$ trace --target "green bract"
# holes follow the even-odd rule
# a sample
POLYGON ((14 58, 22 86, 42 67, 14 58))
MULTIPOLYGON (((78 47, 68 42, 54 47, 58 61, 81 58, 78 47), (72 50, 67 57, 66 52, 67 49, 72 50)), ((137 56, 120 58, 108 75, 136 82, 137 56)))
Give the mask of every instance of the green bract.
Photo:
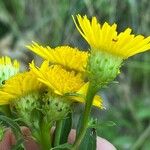
POLYGON ((70 111, 71 108, 70 105, 71 104, 70 101, 68 101, 66 97, 62 97, 54 94, 50 94, 50 92, 46 94, 45 95, 43 98, 43 102, 44 102, 42 106, 42 112, 49 122, 51 122, 59 120, 64 119, 70 111))
POLYGON ((110 54, 103 52, 99 52, 93 51, 89 58, 88 65, 87 64, 87 69, 88 77, 91 83, 100 89, 99 88, 106 85, 110 82, 114 80, 115 78, 119 73, 119 69, 121 65, 122 61, 122 58, 114 56, 113 56, 110 54))

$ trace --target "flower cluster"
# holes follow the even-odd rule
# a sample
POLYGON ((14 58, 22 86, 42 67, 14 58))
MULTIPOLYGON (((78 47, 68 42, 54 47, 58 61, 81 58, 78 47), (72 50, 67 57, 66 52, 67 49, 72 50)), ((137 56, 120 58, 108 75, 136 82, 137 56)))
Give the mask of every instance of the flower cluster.
MULTIPOLYGON (((77 20, 73 17, 74 22, 77 28, 80 33, 90 46, 90 51, 82 51, 77 48, 75 48, 68 46, 60 46, 53 48, 48 46, 44 47, 35 42, 34 42, 26 48, 43 58, 43 62, 40 66, 36 66, 33 60, 29 65, 29 71, 19 72, 19 64, 16 60, 12 62, 9 57, 2 57, 0 60, 0 105, 7 105, 16 116, 29 127, 33 130, 33 137, 41 144, 45 135, 50 141, 49 132, 50 129, 57 121, 65 119, 68 114, 73 110, 73 106, 77 103, 85 103, 85 108, 82 125, 81 126, 81 131, 74 145, 73 149, 77 149, 82 140, 88 125, 88 119, 92 104, 100 109, 104 108, 101 97, 97 93, 100 89, 115 79, 120 72, 120 68, 122 64, 123 60, 138 53, 143 52, 150 49, 150 36, 146 38, 140 34, 136 36, 131 33, 131 29, 128 28, 124 31, 118 34, 116 29, 117 25, 116 24, 110 25, 107 22, 102 25, 98 23, 96 17, 93 17, 91 21, 85 16, 77 15, 77 20)), ((51 148, 51 144, 49 144, 46 148, 51 148)), ((46 146, 43 146, 44 150, 46 146)))

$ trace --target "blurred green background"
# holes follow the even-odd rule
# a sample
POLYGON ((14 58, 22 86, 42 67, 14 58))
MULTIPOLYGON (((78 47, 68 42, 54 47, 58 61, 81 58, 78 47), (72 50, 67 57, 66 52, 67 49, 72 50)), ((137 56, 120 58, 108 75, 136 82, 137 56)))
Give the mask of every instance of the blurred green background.
MULTIPOLYGON (((40 61, 40 59, 32 53, 26 50, 25 46, 33 41, 39 42, 40 44, 47 45, 54 47, 60 45, 68 45, 82 49, 89 49, 88 45, 82 38, 76 29, 71 17, 71 15, 75 15, 79 13, 82 15, 86 14, 88 17, 97 16, 101 23, 106 21, 110 23, 116 22, 118 25, 118 31, 122 31, 126 28, 129 27, 133 28, 133 32, 137 34, 142 34, 146 36, 150 34, 150 0, 7 0, 9 1, 0 0, 0 55, 8 55, 22 62, 22 69, 28 69, 28 64, 32 59, 36 59, 36 61, 40 61)), ((96 116, 104 121, 112 121, 116 123, 116 126, 108 127, 110 126, 102 126, 98 132, 99 136, 104 137, 112 143, 119 149, 124 150, 132 150, 136 149, 143 150, 150 150, 150 52, 145 52, 131 58, 124 63, 122 67, 122 71, 117 80, 120 84, 111 84, 108 88, 103 90, 101 94, 104 99, 106 110, 99 112, 95 109, 93 111, 93 116, 96 116)))

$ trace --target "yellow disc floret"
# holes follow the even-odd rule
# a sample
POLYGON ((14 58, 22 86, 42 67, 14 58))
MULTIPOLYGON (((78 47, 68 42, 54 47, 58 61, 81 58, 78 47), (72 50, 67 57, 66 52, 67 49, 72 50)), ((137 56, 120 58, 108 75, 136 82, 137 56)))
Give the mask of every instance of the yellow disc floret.
POLYGON ((84 83, 84 82, 81 77, 81 75, 80 73, 76 74, 75 73, 74 71, 68 71, 61 67, 62 66, 57 65, 53 65, 49 66, 49 63, 46 61, 44 61, 40 68, 35 67, 33 63, 30 66, 32 71, 38 76, 38 80, 42 82, 52 89, 54 92, 60 95, 63 95, 67 93, 73 93, 79 90, 84 83))

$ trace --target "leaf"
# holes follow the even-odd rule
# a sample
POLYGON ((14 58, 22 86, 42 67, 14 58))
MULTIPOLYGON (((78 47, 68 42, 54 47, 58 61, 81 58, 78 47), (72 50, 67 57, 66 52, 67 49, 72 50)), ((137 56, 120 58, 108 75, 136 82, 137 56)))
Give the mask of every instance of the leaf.
POLYGON ((10 128, 11 126, 11 128, 13 131, 16 137, 21 137, 19 136, 23 134, 22 133, 18 124, 10 118, 7 117, 3 115, 0 115, 0 121, 1 121, 5 124, 3 125, 8 125, 10 128), (18 133, 19 133, 19 134, 18 135, 18 133))
POLYGON ((94 128, 90 128, 88 129, 87 130, 85 136, 83 140, 80 145, 79 150, 96 150, 96 144, 97 134, 95 129, 94 128))
POLYGON ((104 126, 116 126, 116 123, 112 121, 107 121, 105 122, 99 123, 99 125, 104 126))
POLYGON ((19 126, 15 121, 10 118, 7 117, 3 115, 0 115, 0 121, 2 121, 2 122, 5 126, 9 126, 13 132, 16 138, 17 143, 16 144, 13 149, 14 150, 22 150, 20 148, 24 149, 23 148, 23 145, 22 144, 24 140, 23 139, 22 133, 19 126))
POLYGON ((103 127, 107 127, 105 126, 109 127, 116 126, 116 123, 112 121, 102 121, 104 122, 95 120, 93 122, 93 118, 89 123, 89 127, 92 128, 99 129, 103 127))
MULTIPOLYGON (((95 129, 93 128, 88 128, 84 137, 79 147, 79 150, 96 150, 96 144, 97 134, 95 129)), ((81 116, 78 123, 77 130, 77 138, 78 136, 80 131, 82 118, 83 118, 82 115, 81 116)))
POLYGON ((62 144, 56 147, 49 149, 52 150, 57 150, 61 149, 70 150, 72 146, 71 144, 65 143, 66 144, 62 144))
POLYGON ((60 144, 62 144, 66 143, 68 139, 68 135, 69 135, 72 125, 72 113, 69 113, 66 119, 64 119, 62 126, 62 127, 61 133, 60 144))

